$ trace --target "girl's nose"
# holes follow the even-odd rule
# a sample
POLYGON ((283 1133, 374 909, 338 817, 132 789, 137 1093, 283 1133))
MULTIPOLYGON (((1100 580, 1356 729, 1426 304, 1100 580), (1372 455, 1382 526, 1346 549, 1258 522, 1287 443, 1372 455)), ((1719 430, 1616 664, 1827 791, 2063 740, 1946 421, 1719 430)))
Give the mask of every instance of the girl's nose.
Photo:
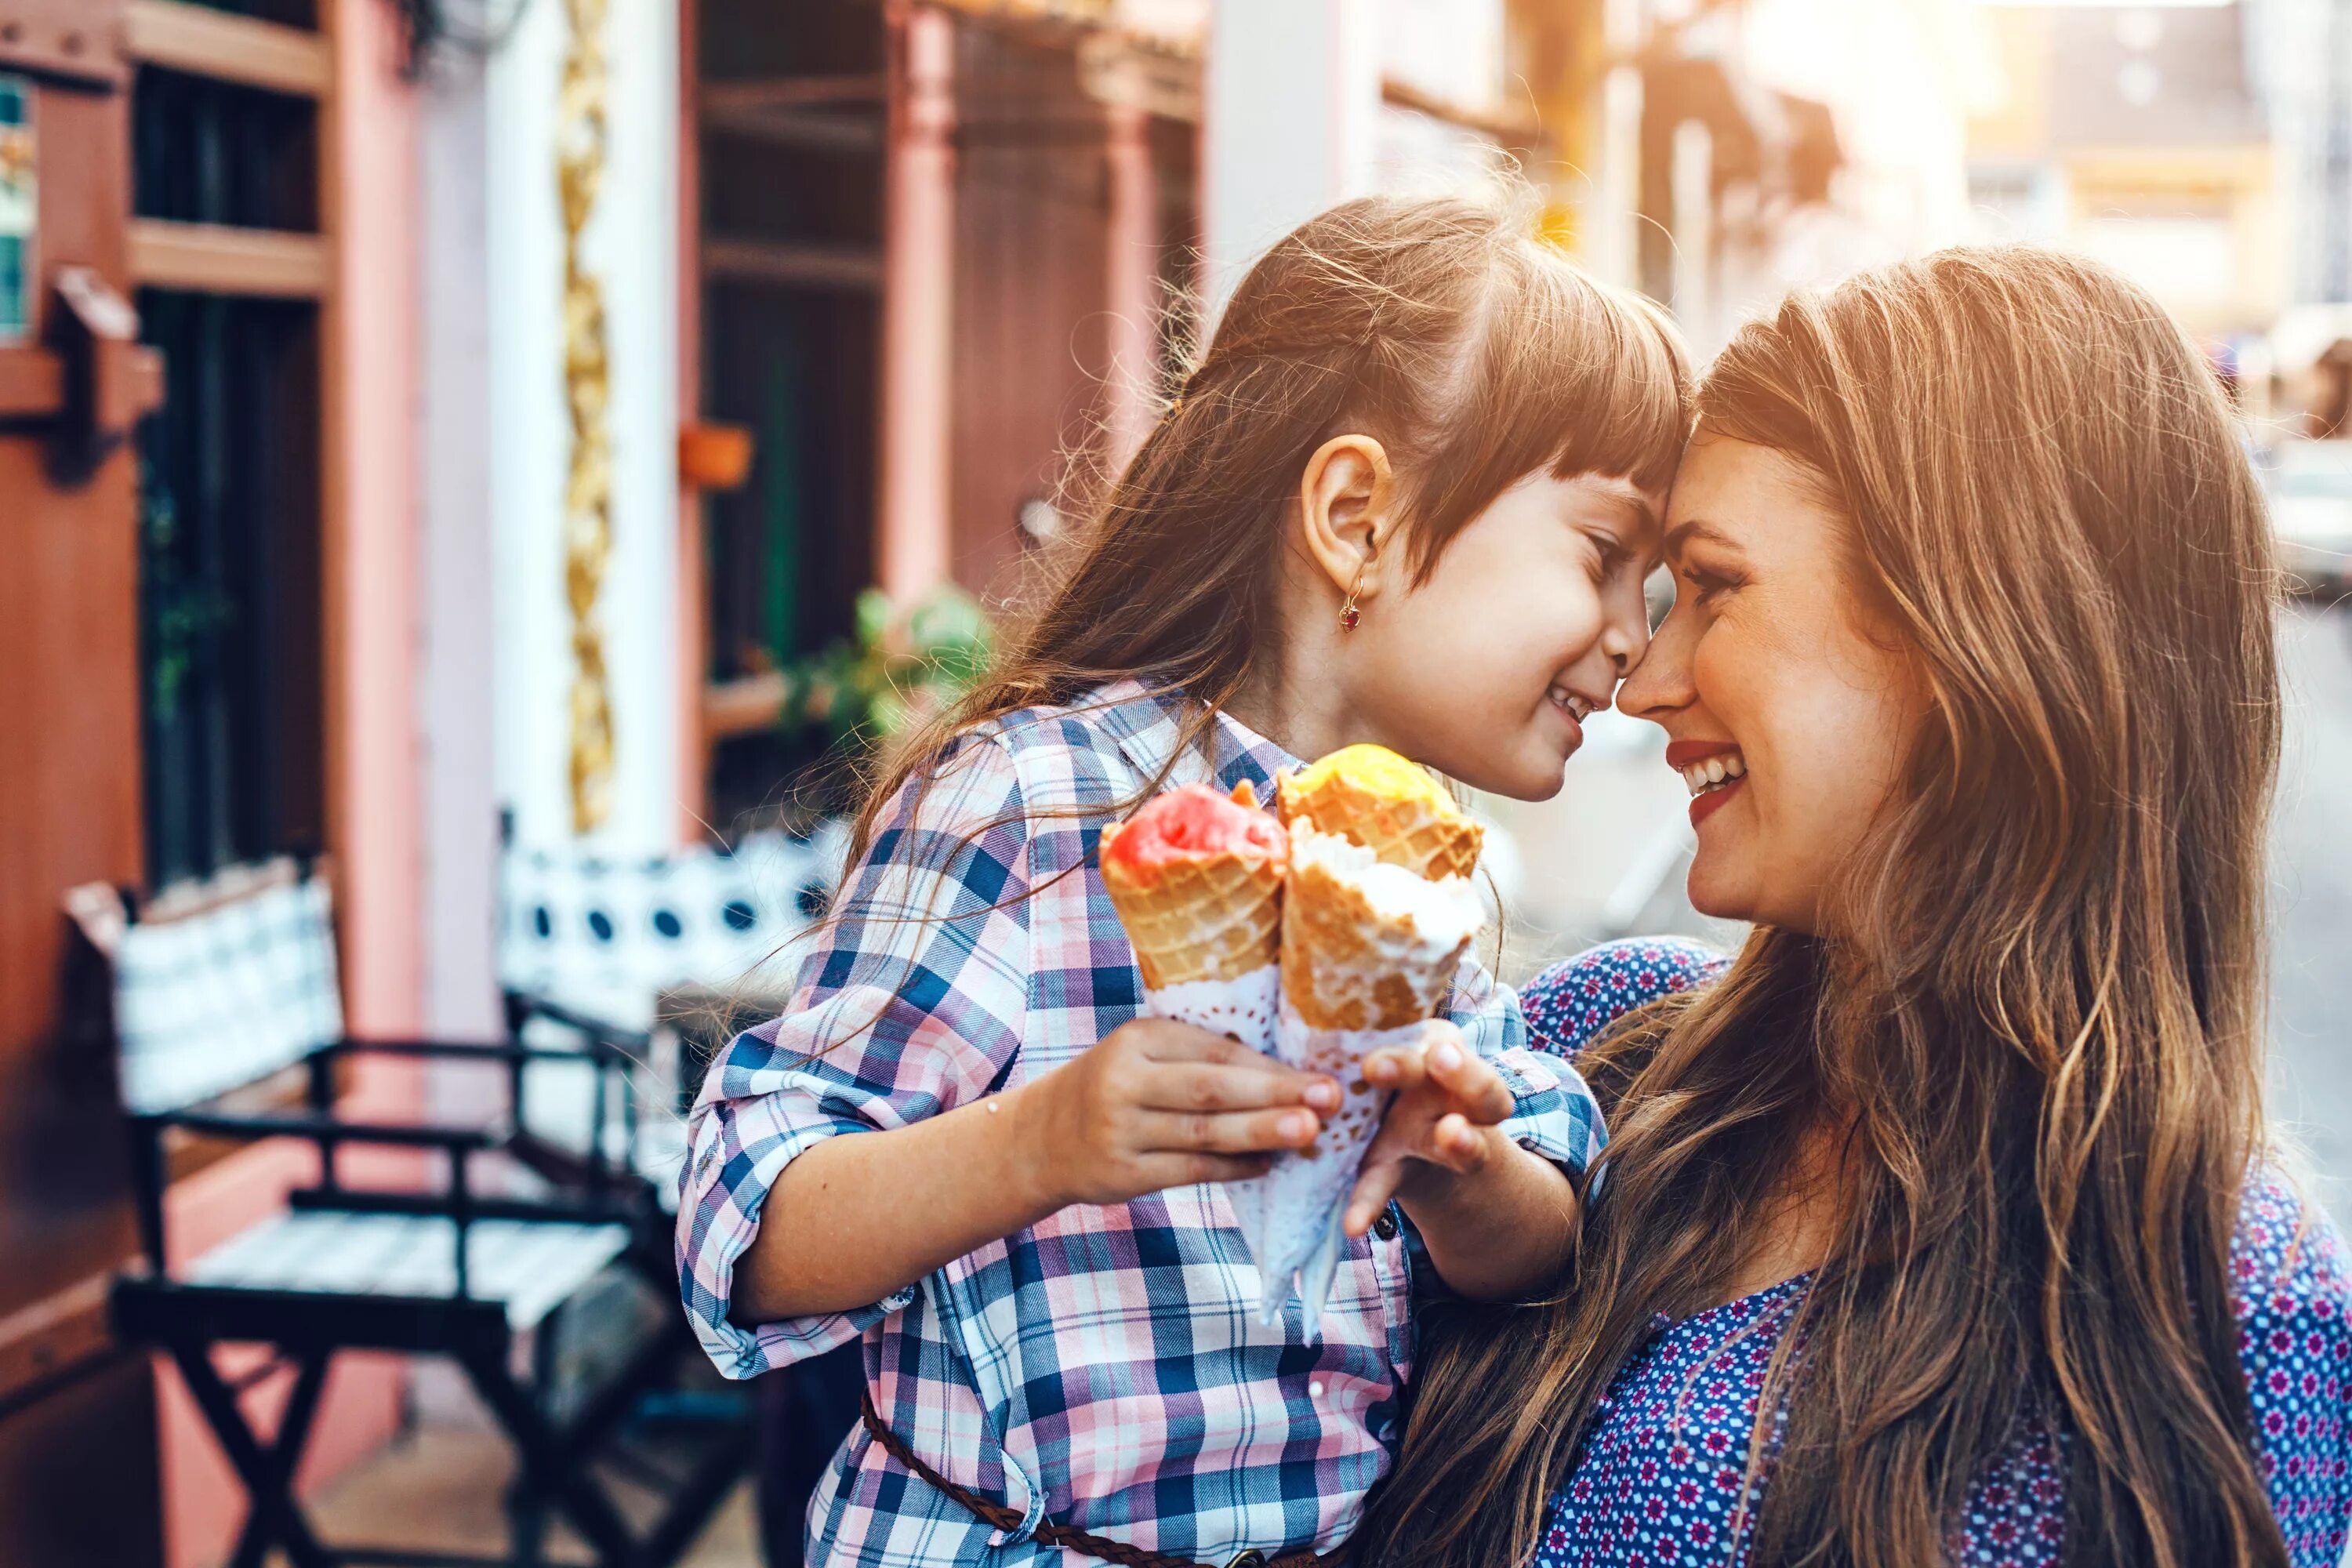
POLYGON ((1650 642, 1649 622, 1645 608, 1637 602, 1629 611, 1622 609, 1612 611, 1603 627, 1600 647, 1612 662, 1614 678, 1622 682, 1642 660, 1650 642))

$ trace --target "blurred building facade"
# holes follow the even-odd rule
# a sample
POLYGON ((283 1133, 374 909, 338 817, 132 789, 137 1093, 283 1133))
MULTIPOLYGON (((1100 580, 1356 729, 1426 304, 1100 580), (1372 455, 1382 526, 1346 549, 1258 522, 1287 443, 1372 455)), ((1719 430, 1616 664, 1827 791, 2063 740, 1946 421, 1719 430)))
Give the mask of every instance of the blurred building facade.
MULTIPOLYGON (((354 1029, 465 1035, 496 1027, 498 875, 506 840, 651 855, 770 814, 821 742, 779 732, 794 661, 853 632, 857 591, 877 584, 903 604, 949 582, 991 600, 1014 595, 1093 473, 1131 449, 1238 268, 1292 223, 1356 193, 1461 187, 1515 160, 1546 195, 1546 229, 1600 272, 1674 304, 1704 349, 1785 288, 1958 237, 1967 220, 1963 136, 1981 54, 1964 0, 0 0, 0 239, 34 216, 18 331, 0 264, 0 522, 26 571, 0 576, 11 698, 0 762, 1 1157, 25 1169, 60 1147, 93 1152, 0 1202, 0 1498, 47 1497, 49 1507, 0 1507, 0 1562, 215 1563, 236 1532, 234 1492, 173 1380, 108 1351, 92 1281, 130 1249, 105 1082, 67 1020, 60 893, 91 879, 157 889, 289 849, 332 856, 354 1029), (54 462, 73 330, 58 282, 77 264, 137 305, 159 409, 84 473, 54 462), (79 1524, 51 1481, 58 1455, 125 1447, 155 1457, 79 1524)), ((191 1159, 173 1224, 192 1246, 277 1203, 300 1161, 268 1147, 191 1159)), ((328 1476, 401 1418, 402 1372, 385 1363, 339 1371, 310 1477, 328 1476)), ((449 1102, 449 1086, 396 1071, 351 1086, 363 1107, 449 1102)))
POLYGON ((1969 178, 1981 235, 2062 245, 2104 259, 2147 286, 2190 330, 2216 342, 2266 331, 2288 296, 2291 268, 2255 24, 2244 5, 2145 8, 1999 6, 1986 12, 1998 43, 1999 94, 1969 128, 1969 178))

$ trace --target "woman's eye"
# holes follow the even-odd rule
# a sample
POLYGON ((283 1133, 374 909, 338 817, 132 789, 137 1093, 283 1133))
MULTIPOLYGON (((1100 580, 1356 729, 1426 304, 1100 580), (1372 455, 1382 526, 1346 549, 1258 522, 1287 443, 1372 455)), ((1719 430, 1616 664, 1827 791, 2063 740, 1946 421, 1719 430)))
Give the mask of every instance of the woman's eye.
POLYGON ((1702 607, 1710 607, 1724 595, 1738 584, 1733 580, 1724 575, 1694 566, 1685 566, 1683 574, 1696 603, 1702 607))

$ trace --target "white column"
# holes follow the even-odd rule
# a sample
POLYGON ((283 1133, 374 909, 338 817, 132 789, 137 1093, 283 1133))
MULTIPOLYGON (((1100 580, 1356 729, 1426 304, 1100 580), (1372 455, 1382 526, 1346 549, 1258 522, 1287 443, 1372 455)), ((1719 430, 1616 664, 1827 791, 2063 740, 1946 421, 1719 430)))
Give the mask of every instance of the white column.
MULTIPOLYGON (((612 449, 612 542, 599 599, 614 739, 610 812, 593 841, 617 853, 658 851, 677 841, 680 737, 676 461, 677 415, 677 16, 676 0, 612 0, 604 38, 609 70, 606 171, 584 237, 585 265, 603 285, 609 375, 608 425, 612 449)), ((556 176, 557 91, 569 34, 562 0, 542 0, 525 8, 517 30, 488 68, 487 167, 490 474, 494 536, 499 789, 523 843, 557 843, 572 838, 569 690, 572 669, 562 531, 570 439, 564 384, 564 241, 556 176)))
POLYGON ((1203 106, 1202 174, 1205 258, 1203 285, 1212 315, 1255 257, 1300 222, 1370 187, 1381 94, 1378 19, 1374 0, 1214 0, 1203 106))
POLYGON ((1703 122, 1689 120, 1676 126, 1673 135, 1671 175, 1674 248, 1672 308, 1694 342, 1704 353, 1717 346, 1712 291, 1715 245, 1711 133, 1703 122))
POLYGON ((495 700, 483 672, 496 667, 498 609, 490 498, 489 373, 486 176, 487 105, 483 68, 468 57, 452 55, 427 78, 420 97, 424 375, 422 416, 423 660, 419 698, 425 734, 424 926, 426 1026, 449 1037, 490 1037, 500 1026, 495 968, 496 877, 499 856, 495 700))

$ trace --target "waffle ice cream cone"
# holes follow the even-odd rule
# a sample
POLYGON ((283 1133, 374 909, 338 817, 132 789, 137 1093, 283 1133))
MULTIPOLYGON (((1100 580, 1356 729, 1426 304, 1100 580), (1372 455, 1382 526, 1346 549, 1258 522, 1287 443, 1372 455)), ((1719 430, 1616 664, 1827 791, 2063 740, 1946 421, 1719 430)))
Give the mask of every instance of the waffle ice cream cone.
POLYGON ((1245 780, 1230 799, 1203 785, 1188 785, 1157 797, 1126 823, 1105 829, 1100 859, 1106 886, 1136 952, 1147 991, 1189 983, 1234 980, 1276 962, 1286 847, 1281 828, 1256 808, 1255 792, 1245 780))
POLYGON ((1255 1198, 1254 1252, 1262 1272, 1261 1318, 1271 1323, 1297 1285, 1312 1331, 1343 1247, 1339 1215, 1387 1109, 1389 1095, 1370 1086, 1360 1069, 1365 1057, 1384 1046, 1417 1043, 1423 1025, 1444 1006, 1457 967, 1484 917, 1472 885, 1458 874, 1433 880, 1378 857, 1371 847, 1298 820, 1290 837, 1291 868, 1283 916, 1280 972, 1283 999, 1276 1033, 1276 1053, 1289 1065, 1335 1079, 1343 1100, 1309 1148, 1276 1158, 1255 1198))
POLYGON ((1471 875, 1480 853, 1482 831, 1432 774, 1397 753, 1377 745, 1359 744, 1341 749, 1300 770, 1284 773, 1277 780, 1277 806, 1286 826, 1304 822, 1371 849, 1380 860, 1433 880, 1471 875))
POLYGON ((1309 1027, 1332 1030, 1389 1030, 1433 1017, 1446 997, 1457 963, 1475 931, 1481 912, 1466 882, 1457 876, 1434 882, 1373 858, 1370 848, 1302 826, 1295 840, 1315 850, 1294 868, 1281 934, 1281 964, 1285 999, 1309 1027), (1381 868, 1393 875, 1371 879, 1365 875, 1381 868))

